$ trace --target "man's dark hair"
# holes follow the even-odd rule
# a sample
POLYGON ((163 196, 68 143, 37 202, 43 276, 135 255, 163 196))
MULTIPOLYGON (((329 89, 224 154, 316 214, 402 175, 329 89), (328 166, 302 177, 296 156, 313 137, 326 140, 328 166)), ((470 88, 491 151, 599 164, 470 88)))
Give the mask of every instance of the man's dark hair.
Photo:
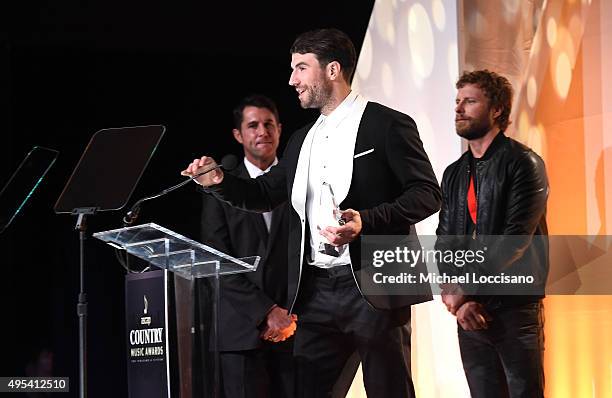
POLYGON ((512 106, 513 90, 512 86, 508 79, 494 72, 485 69, 469 72, 463 72, 456 84, 457 90, 468 84, 473 84, 477 86, 482 90, 489 101, 490 105, 493 109, 499 109, 501 112, 496 121, 502 131, 505 131, 509 124, 509 118, 512 106))
POLYGON ((236 106, 233 111, 234 128, 240 130, 243 119, 243 112, 245 107, 250 106, 267 109, 272 112, 278 124, 280 122, 279 118, 279 114, 276 105, 273 100, 263 95, 257 94, 252 94, 242 99, 236 106))
POLYGON ((345 80, 349 83, 351 83, 356 63, 356 53, 354 45, 350 38, 343 32, 334 28, 328 28, 324 29, 319 29, 306 32, 297 37, 290 50, 291 54, 298 53, 300 54, 313 53, 323 68, 332 61, 337 61, 341 66, 345 80))

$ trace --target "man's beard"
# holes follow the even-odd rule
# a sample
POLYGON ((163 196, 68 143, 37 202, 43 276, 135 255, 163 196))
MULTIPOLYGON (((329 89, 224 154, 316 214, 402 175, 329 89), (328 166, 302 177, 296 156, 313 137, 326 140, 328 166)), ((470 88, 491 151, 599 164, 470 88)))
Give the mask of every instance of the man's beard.
POLYGON ((332 93, 332 86, 330 82, 326 81, 324 77, 323 77, 319 84, 310 86, 307 90, 308 94, 308 101, 304 102, 300 102, 303 109, 311 108, 322 109, 330 101, 332 93))
POLYGON ((478 139, 484 137, 490 130, 492 126, 488 120, 479 120, 470 119, 462 121, 468 125, 463 128, 456 127, 456 133, 461 137, 469 141, 478 139))

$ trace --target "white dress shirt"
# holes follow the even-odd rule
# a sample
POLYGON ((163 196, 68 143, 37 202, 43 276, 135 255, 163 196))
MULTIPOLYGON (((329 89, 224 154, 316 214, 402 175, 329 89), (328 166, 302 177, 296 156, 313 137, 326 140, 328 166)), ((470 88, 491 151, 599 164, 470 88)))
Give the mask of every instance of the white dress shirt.
POLYGON ((367 103, 363 97, 352 91, 334 111, 326 116, 321 114, 309 134, 313 133, 308 170, 308 179, 306 199, 306 213, 310 230, 311 257, 309 263, 318 267, 327 268, 351 263, 347 244, 337 248, 338 256, 331 256, 320 252, 321 245, 329 241, 318 232, 328 226, 339 226, 337 219, 334 217, 333 206, 328 188, 324 188, 324 182, 332 187, 337 206, 346 198, 351 184, 354 151, 358 128, 367 103))
MULTIPOLYGON (((278 159, 276 157, 272 164, 265 170, 262 170, 258 167, 252 163, 244 156, 244 163, 247 170, 251 178, 255 178, 266 173, 270 170, 272 166, 276 165, 278 163, 278 159)), ((272 212, 266 212, 262 213, 267 230, 270 233, 272 212)))

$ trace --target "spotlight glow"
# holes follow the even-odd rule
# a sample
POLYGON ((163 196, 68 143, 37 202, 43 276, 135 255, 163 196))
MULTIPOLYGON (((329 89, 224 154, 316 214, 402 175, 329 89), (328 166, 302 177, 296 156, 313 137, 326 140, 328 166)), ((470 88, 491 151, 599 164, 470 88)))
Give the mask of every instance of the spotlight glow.
POLYGON ((371 71, 373 59, 373 49, 371 35, 369 29, 365 35, 364 40, 361 51, 359 57, 359 61, 357 65, 357 72, 360 78, 366 80, 369 76, 371 71))
POLYGON ((444 31, 445 26, 446 22, 446 14, 445 10, 444 5, 441 0, 432 0, 432 10, 433 20, 436 27, 440 31, 444 31))
POLYGON ((387 98, 392 98, 394 82, 393 81, 393 73, 391 68, 389 64, 385 62, 382 66, 381 71, 381 79, 383 91, 387 98))
POLYGON ((413 73, 413 77, 418 85, 422 84, 422 80, 430 76, 433 69, 434 61, 434 38, 429 16, 423 6, 417 3, 410 8, 408 15, 408 34, 410 54, 413 73))
POLYGON ((555 45, 557 37, 557 26, 556 22, 553 18, 549 18, 547 24, 547 28, 546 33, 547 41, 549 45, 551 48, 555 45))
POLYGON ((555 64, 554 83, 555 89, 557 93, 562 99, 566 98, 570 87, 572 70, 570 60, 568 55, 563 51, 558 57, 555 64))
POLYGON ((530 76, 528 80, 527 87, 527 99, 528 105, 532 108, 534 108, 536 102, 537 96, 537 84, 535 79, 534 76, 530 76))

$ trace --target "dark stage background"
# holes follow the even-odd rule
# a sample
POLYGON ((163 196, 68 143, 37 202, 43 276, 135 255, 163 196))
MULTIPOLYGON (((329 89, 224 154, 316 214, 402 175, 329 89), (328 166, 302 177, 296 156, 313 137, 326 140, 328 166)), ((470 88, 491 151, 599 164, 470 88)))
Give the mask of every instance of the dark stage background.
MULTIPOLYGON (((76 219, 67 215, 55 215, 52 208, 92 134, 103 128, 163 123, 168 130, 129 203, 181 181, 179 173, 192 159, 206 153, 220 157, 227 153, 241 154, 241 149, 231 136, 231 109, 242 96, 257 91, 277 100, 283 125, 281 148, 294 130, 314 119, 317 113, 300 109, 294 90, 288 86, 290 63, 289 47, 299 32, 319 27, 336 27, 346 31, 360 48, 374 0, 283 2, 195 2, 127 1, 114 5, 100 1, 95 4, 72 0, 39 2, 18 1, 8 9, 5 1, 0 16, 0 184, 2 187, 24 156, 35 144, 60 150, 59 158, 46 179, 7 231, 0 235, 2 353, 0 357, 0 376, 50 375, 71 377, 71 397, 78 391, 78 323, 75 309, 79 285, 78 234, 73 230, 76 219)), ((91 238, 86 242, 89 315, 89 394, 93 397, 120 397, 126 394, 124 323, 124 272, 117 262, 110 247, 91 238)), ((197 239, 200 219, 200 199, 193 186, 189 186, 143 206, 139 222, 152 221, 197 239)), ((90 218, 88 233, 119 227, 123 212, 109 212, 90 218)))

